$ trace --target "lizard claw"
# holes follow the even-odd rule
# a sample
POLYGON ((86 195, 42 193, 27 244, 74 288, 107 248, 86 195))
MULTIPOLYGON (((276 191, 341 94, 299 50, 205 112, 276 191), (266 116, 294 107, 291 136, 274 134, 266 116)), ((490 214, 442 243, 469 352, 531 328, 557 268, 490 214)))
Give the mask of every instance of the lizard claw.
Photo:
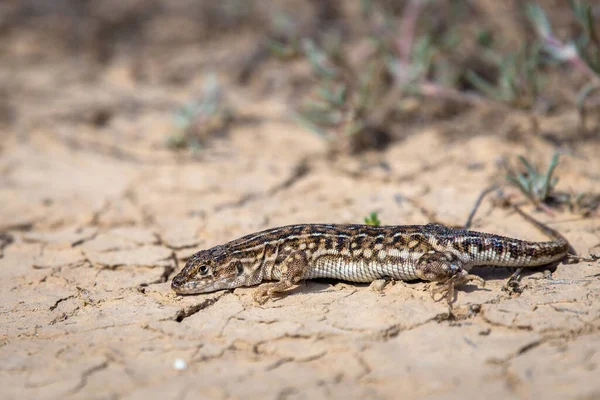
POLYGON ((448 305, 454 301, 455 293, 455 287, 462 284, 467 282, 474 281, 481 285, 481 287, 485 287, 485 281, 480 277, 476 275, 469 274, 465 271, 461 271, 461 273, 453 276, 444 282, 440 282, 435 286, 431 286, 431 295, 434 301, 441 301, 444 297, 447 299, 448 305), (436 299, 436 294, 441 294, 440 298, 436 299))
POLYGON ((260 305, 265 304, 268 300, 272 300, 276 298, 284 297, 286 294, 282 293, 294 284, 284 281, 281 281, 264 285, 263 285, 255 290, 253 297, 254 302, 260 305))
POLYGON ((256 304, 261 305, 265 304, 269 298, 269 296, 265 294, 265 292, 261 290, 257 290, 253 295, 253 299, 256 304))
POLYGON ((263 305, 269 300, 273 298, 273 296, 271 290, 270 285, 265 285, 262 287, 260 287, 254 292, 253 297, 254 302, 259 305, 263 305))

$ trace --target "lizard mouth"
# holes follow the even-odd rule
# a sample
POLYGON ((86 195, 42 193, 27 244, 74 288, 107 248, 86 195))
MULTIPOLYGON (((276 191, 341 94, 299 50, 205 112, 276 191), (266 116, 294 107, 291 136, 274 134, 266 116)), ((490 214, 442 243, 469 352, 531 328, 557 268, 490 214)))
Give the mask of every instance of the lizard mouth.
POLYGON ((182 274, 177 274, 173 279, 171 283, 171 287, 173 291, 177 294, 189 294, 200 293, 196 290, 199 282, 192 280, 186 280, 182 274))
POLYGON ((174 292, 181 295, 202 293, 205 291, 203 287, 199 286, 199 282, 194 280, 186 281, 178 276, 176 276, 171 283, 171 287, 174 292))
POLYGON ((184 284, 179 286, 178 286, 173 283, 171 285, 172 290, 177 294, 181 295, 192 294, 202 293, 203 291, 196 286, 198 285, 194 282, 188 282, 184 284))
POLYGON ((187 280, 183 277, 178 275, 173 278, 171 285, 172 290, 178 295, 199 294, 212 292, 221 289, 225 289, 222 287, 218 287, 217 282, 214 280, 207 281, 206 279, 202 280, 187 280))

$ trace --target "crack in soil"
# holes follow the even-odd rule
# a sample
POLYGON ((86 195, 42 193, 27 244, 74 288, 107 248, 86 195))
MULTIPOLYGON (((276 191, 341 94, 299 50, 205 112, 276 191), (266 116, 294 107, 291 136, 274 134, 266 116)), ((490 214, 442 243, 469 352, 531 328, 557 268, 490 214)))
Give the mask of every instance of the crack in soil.
POLYGON ((72 298, 75 298, 75 295, 71 295, 66 297, 58 299, 54 304, 55 305, 50 306, 49 309, 50 311, 54 311, 58 306, 61 302, 65 301, 72 298))
POLYGON ((202 310, 207 308, 211 306, 221 299, 221 298, 227 294, 226 292, 217 297, 213 297, 205 300, 199 303, 186 308, 181 309, 172 319, 177 322, 181 322, 185 319, 197 313, 202 310))
POLYGON ((87 242, 95 239, 98 235, 98 231, 95 231, 93 234, 88 237, 85 237, 78 240, 72 243, 71 242, 71 247, 76 247, 81 245, 87 242))
POLYGON ((70 394, 74 394, 78 392, 85 387, 90 376, 97 372, 101 371, 107 368, 109 364, 108 360, 104 360, 104 361, 97 365, 91 367, 84 371, 81 376, 80 381, 77 386, 70 391, 70 394))
POLYGON ((445 313, 440 313, 429 319, 421 323, 409 326, 404 325, 400 323, 392 325, 385 329, 381 330, 375 334, 376 340, 380 340, 382 342, 386 342, 396 337, 401 333, 410 331, 418 328, 427 324, 431 322, 435 322, 439 323, 448 319, 447 314, 445 313))
POLYGON ((4 249, 14 242, 14 237, 8 233, 6 232, 0 232, 0 258, 2 258, 4 254, 4 249))

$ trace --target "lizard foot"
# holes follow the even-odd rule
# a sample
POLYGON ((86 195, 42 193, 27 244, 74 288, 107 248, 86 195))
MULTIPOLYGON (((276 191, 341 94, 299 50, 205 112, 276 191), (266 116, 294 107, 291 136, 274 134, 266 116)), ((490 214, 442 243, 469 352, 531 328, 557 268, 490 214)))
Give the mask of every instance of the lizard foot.
POLYGON ((291 282, 279 281, 280 282, 266 284, 256 289, 253 295, 253 299, 255 303, 261 305, 265 304, 268 300, 276 298, 285 296, 284 292, 291 287, 295 285, 291 282))
POLYGON ((395 281, 393 278, 389 277, 384 277, 384 278, 373 280, 369 286, 370 289, 378 293, 384 293, 385 288, 391 283, 393 284, 395 281))
POLYGON ((270 299, 284 296, 283 291, 284 292, 293 287, 301 280, 308 268, 308 262, 306 253, 303 251, 297 251, 288 255, 280 267, 281 275, 281 280, 277 282, 263 285, 256 290, 253 297, 255 302, 261 305, 265 303, 270 299))
POLYGON ((485 281, 480 277, 476 275, 469 274, 464 270, 457 274, 451 277, 447 280, 443 282, 438 282, 436 286, 431 286, 431 295, 435 301, 439 301, 445 297, 449 305, 454 301, 455 295, 455 287, 468 282, 475 281, 483 287, 485 286, 485 281), (436 299, 436 294, 441 294, 440 298, 436 299))

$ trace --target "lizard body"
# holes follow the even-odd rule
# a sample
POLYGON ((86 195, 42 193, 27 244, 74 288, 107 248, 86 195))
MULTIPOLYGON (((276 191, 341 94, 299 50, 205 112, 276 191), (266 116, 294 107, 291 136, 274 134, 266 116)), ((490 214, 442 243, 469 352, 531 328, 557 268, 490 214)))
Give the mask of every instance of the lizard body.
POLYGON ((172 289, 178 294, 195 294, 258 284, 264 281, 277 281, 257 288, 254 298, 259 304, 291 288, 304 279, 331 278, 354 282, 369 282, 383 278, 409 281, 418 279, 446 284, 447 288, 443 291, 451 295, 455 285, 474 280, 484 283, 482 279, 469 273, 472 267, 488 265, 507 267, 533 267, 552 263, 565 257, 569 249, 568 241, 559 236, 554 240, 542 242, 525 241, 498 235, 448 227, 436 223, 424 225, 386 226, 318 224, 292 225, 264 230, 194 254, 180 273, 173 278, 172 289))

